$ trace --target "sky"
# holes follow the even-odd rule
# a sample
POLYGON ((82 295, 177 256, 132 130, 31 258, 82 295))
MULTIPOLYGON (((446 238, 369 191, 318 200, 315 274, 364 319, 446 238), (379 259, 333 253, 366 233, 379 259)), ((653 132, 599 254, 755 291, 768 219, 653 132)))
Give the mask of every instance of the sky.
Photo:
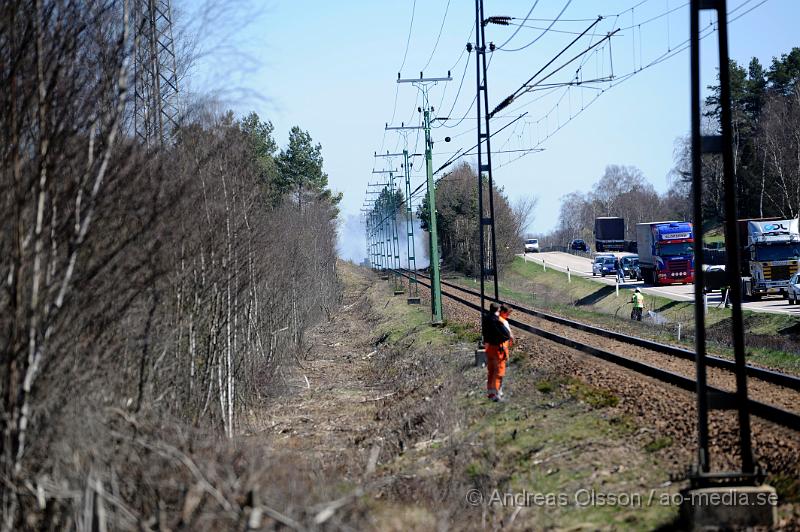
MULTIPOLYGON (((452 76, 452 80, 429 87, 433 116, 450 118, 435 122, 433 164, 436 169, 456 151, 476 144, 475 54, 465 52, 466 42, 474 42, 475 10, 472 0, 405 0, 383 1, 237 0, 199 16, 201 0, 174 1, 173 7, 183 13, 186 31, 198 33, 198 59, 189 77, 188 90, 217 93, 225 106, 242 116, 252 111, 274 124, 276 141, 284 147, 291 127, 298 124, 320 143, 331 189, 344 193, 341 208, 340 255, 361 261, 366 246, 359 216, 368 182, 379 181, 373 170, 400 168, 400 160, 374 159, 374 153, 401 152, 407 141, 398 133, 384 131, 384 125, 419 124, 420 93, 413 85, 395 83, 399 72, 403 78, 452 76)), ((494 180, 513 202, 533 195, 539 202, 528 232, 538 236, 555 228, 561 197, 572 191, 589 191, 609 164, 637 166, 660 193, 668 188, 676 141, 690 132, 689 51, 680 51, 688 38, 689 9, 687 0, 485 0, 484 16, 511 16, 512 26, 487 25, 485 38, 497 46, 489 58, 488 82, 490 109, 516 90, 602 15, 600 20, 536 79, 565 64, 564 68, 542 83, 559 83, 522 94, 490 122, 493 132, 517 120, 492 138, 494 180), (575 78, 584 81, 580 86, 562 86, 575 78), (567 62, 597 43, 595 48, 572 62, 567 62), (586 83, 597 78, 611 81, 586 83)), ((796 27, 800 17, 800 3, 795 0, 729 0, 729 56, 745 66, 754 55, 765 65, 800 43, 796 27)), ((715 83, 718 60, 713 12, 701 14, 701 27, 708 36, 701 43, 702 86, 715 83)), ((419 157, 412 171, 412 189, 424 181, 423 160, 419 157)), ((423 151, 422 136, 411 133, 407 140, 410 153, 423 151)), ((475 156, 461 158, 475 165, 475 156)))

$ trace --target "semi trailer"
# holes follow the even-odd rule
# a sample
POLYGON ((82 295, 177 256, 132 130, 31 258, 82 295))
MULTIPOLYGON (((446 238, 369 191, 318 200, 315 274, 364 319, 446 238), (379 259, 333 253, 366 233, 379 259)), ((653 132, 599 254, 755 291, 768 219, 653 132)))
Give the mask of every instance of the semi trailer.
POLYGON ((692 223, 683 221, 662 221, 636 224, 637 245, 641 275, 644 282, 656 285, 661 285, 683 283, 690 283, 694 281, 694 258, 693 251, 694 241, 692 223))
POLYGON ((595 239, 595 249, 597 252, 620 251, 625 251, 625 228, 624 219, 619 217, 599 217, 595 219, 595 227, 594 231, 595 239))

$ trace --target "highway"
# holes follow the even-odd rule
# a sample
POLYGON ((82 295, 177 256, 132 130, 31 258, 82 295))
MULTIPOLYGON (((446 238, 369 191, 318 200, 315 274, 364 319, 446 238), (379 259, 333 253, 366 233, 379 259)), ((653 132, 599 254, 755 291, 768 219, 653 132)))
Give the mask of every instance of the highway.
MULTIPOLYGON (((592 277, 592 258, 560 252, 545 252, 543 253, 527 253, 518 255, 527 261, 539 264, 545 263, 548 268, 552 268, 565 273, 569 267, 570 274, 588 278, 600 283, 615 285, 615 277, 608 274, 605 278, 598 276, 592 277)), ((639 281, 626 280, 619 288, 624 289, 631 289, 638 287, 645 293, 680 301, 694 301, 694 284, 674 285, 654 287, 639 281)), ((780 313, 800 316, 800 305, 790 306, 786 300, 777 296, 771 296, 758 301, 747 302, 743 303, 743 309, 759 312, 780 313)), ((719 292, 708 293, 708 303, 710 307, 722 305, 721 296, 719 292)), ((621 253, 617 255, 623 256, 628 253, 621 253)))

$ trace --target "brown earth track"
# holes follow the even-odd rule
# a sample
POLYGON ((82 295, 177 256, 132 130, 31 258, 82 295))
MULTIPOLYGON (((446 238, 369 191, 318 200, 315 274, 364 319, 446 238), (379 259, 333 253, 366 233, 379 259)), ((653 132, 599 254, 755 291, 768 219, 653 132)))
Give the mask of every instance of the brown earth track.
MULTIPOLYGON (((591 385, 610 390, 620 398, 618 408, 635 419, 641 425, 652 427, 655 433, 670 438, 674 443, 670 448, 670 457, 673 461, 676 474, 681 474, 693 459, 696 437, 696 406, 694 394, 550 341, 525 333, 517 333, 519 340, 517 350, 534 358, 535 364, 545 374, 554 374, 576 377, 591 385)), ((790 478, 800 478, 800 433, 754 417, 752 421, 752 441, 755 457, 765 471, 774 475, 786 475, 790 478)), ((581 331, 569 329, 569 334, 564 334, 567 327, 516 312, 514 319, 572 338, 580 342, 621 354, 692 377, 694 365, 691 361, 671 359, 666 355, 581 331)), ((735 414, 731 412, 712 411, 710 427, 712 469, 738 469, 738 432, 735 414)), ((753 399, 797 409, 797 393, 759 380, 758 385, 751 386, 753 399)), ((479 319, 475 311, 445 297, 443 302, 447 319, 479 325, 479 319)), ((718 369, 709 375, 709 384, 732 390, 732 376, 718 369)), ((444 286, 443 291, 470 301, 478 298, 444 286)), ((419 292, 426 300, 428 295, 424 289, 419 292)))

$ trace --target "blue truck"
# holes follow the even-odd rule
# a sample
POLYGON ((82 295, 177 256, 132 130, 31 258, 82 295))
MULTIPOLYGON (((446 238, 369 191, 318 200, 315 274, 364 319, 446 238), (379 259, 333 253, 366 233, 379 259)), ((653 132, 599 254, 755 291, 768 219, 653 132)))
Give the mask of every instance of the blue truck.
POLYGON ((693 283, 694 279, 694 256, 693 251, 694 241, 692 223, 683 221, 662 221, 637 224, 636 229, 637 244, 641 276, 645 283, 656 285, 679 284, 693 283))

